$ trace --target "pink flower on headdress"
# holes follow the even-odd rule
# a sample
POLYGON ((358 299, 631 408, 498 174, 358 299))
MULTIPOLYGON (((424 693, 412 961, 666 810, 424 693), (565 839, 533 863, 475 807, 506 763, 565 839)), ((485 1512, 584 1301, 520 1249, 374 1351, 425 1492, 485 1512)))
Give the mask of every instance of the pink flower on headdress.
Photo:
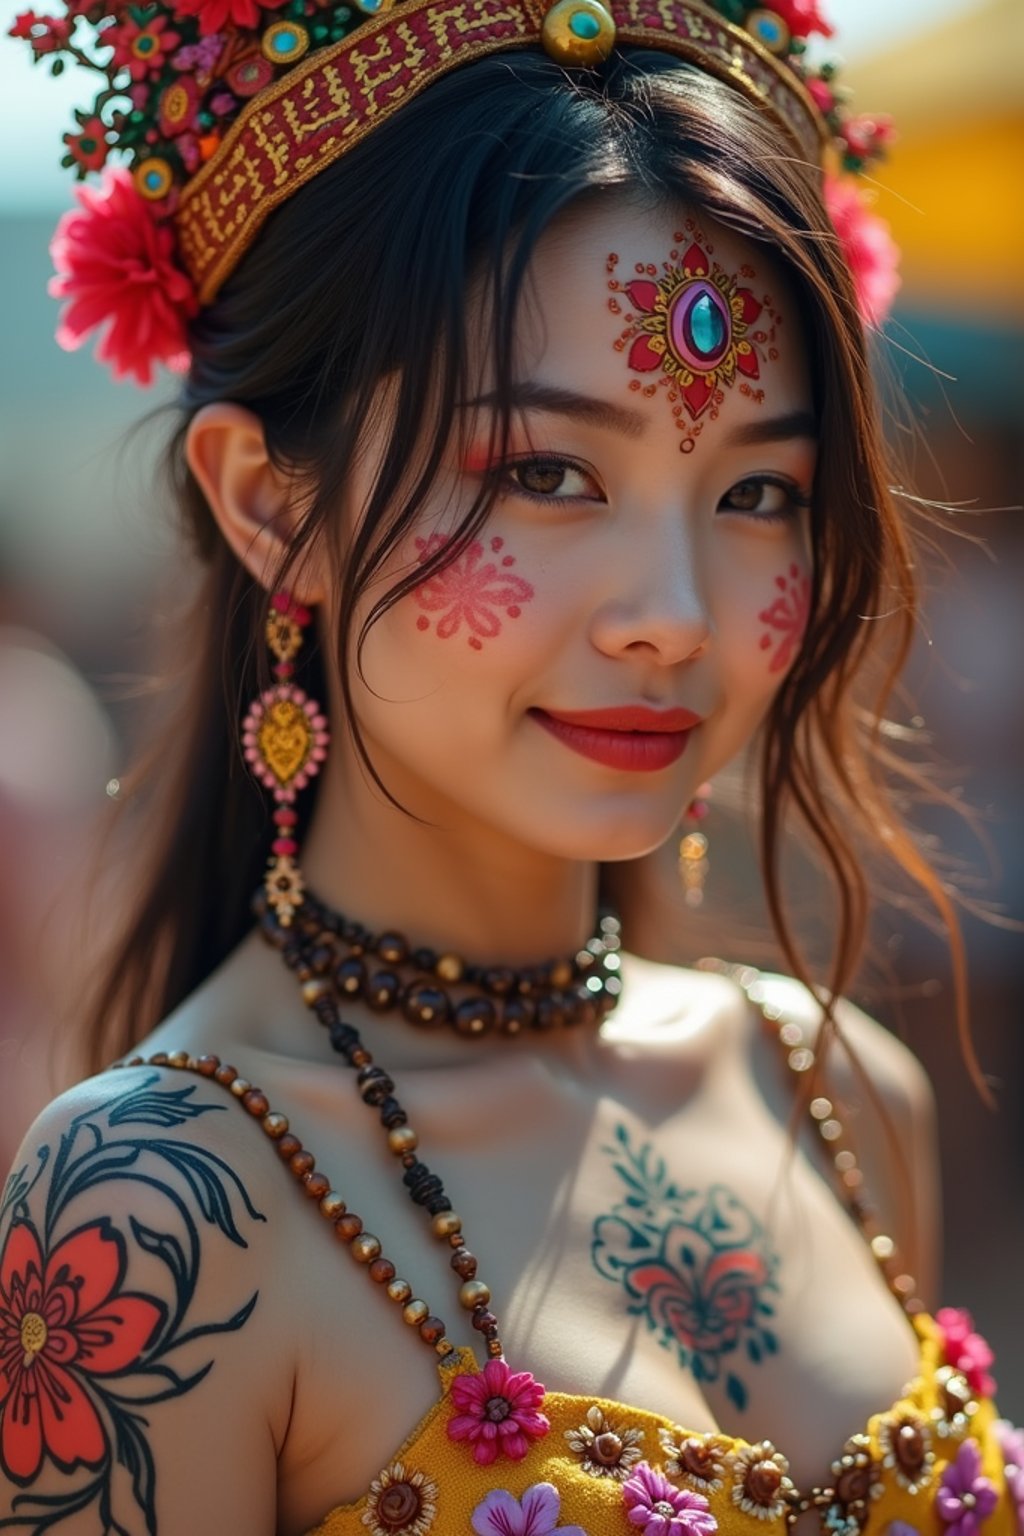
POLYGON ((168 224, 159 221, 125 170, 107 170, 101 188, 77 187, 78 207, 62 215, 50 246, 57 275, 49 283, 50 295, 71 300, 61 313, 57 342, 68 351, 79 347, 93 331, 110 322, 96 352, 100 360, 109 363, 116 379, 132 375, 143 386, 152 383, 153 365, 159 361, 179 372, 188 366, 185 321, 197 312, 198 302, 193 283, 174 261, 174 235, 168 224))
POLYGON ((854 280, 859 310, 865 322, 878 326, 885 318, 900 284, 898 271, 899 249, 893 240, 886 223, 868 209, 857 186, 852 180, 827 176, 824 183, 825 203, 854 280))
POLYGON ((69 43, 74 27, 74 18, 41 16, 30 10, 17 16, 8 33, 12 38, 29 41, 36 57, 60 51, 69 43))
POLYGON ((539 1410, 546 1389, 528 1372, 512 1372, 504 1360, 492 1359, 478 1374, 459 1374, 452 1383, 451 1396, 457 1412, 446 1424, 450 1440, 468 1440, 472 1444, 474 1461, 481 1465, 490 1465, 501 1454, 518 1461, 528 1453, 530 1439, 541 1438, 549 1432, 549 1421, 539 1410))
POLYGON ((806 37, 815 32, 830 38, 833 34, 833 28, 820 14, 818 7, 818 0, 771 0, 770 9, 783 20, 793 36, 806 37))
POLYGON ((157 16, 142 27, 130 15, 121 24, 108 28, 103 34, 103 42, 113 47, 113 64, 128 70, 133 80, 139 81, 162 72, 168 55, 179 45, 180 34, 166 30, 169 19, 165 16, 157 16))
POLYGON ((225 29, 230 25, 247 30, 255 29, 259 24, 261 10, 277 10, 286 0, 237 0, 177 0, 177 15, 198 17, 200 33, 205 36, 225 29))
POLYGON ((895 140, 895 128, 889 116, 861 114, 846 120, 842 125, 841 134, 849 154, 863 161, 873 161, 882 157, 895 140))
POLYGON ((992 1397, 996 1390, 996 1383, 989 1370, 994 1361, 994 1355, 986 1340, 975 1331, 971 1312, 962 1308, 943 1308, 936 1313, 935 1321, 941 1333, 945 1354, 945 1363, 952 1366, 963 1374, 972 1390, 983 1396, 992 1397))
POLYGON ((809 76, 804 83, 809 94, 822 115, 827 116, 834 108, 836 104, 836 98, 830 85, 824 80, 816 76, 809 76))

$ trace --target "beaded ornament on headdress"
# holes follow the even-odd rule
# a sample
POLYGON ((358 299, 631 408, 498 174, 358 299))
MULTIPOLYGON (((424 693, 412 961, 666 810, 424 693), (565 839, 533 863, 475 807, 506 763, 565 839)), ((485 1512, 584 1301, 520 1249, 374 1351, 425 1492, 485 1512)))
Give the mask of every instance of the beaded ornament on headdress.
POLYGON ((28 42, 35 61, 60 74, 67 60, 101 75, 104 86, 65 136, 64 164, 80 178, 103 172, 103 185, 78 189, 78 207, 61 218, 51 248, 57 272, 49 291, 67 301, 56 336, 63 347, 76 348, 94 331, 104 327, 97 353, 116 375, 149 384, 157 362, 179 371, 188 366, 187 325, 237 263, 269 211, 366 133, 395 106, 391 76, 400 77, 402 101, 466 58, 509 48, 540 46, 568 68, 596 67, 619 41, 664 49, 708 69, 769 108, 802 149, 824 162, 828 205, 854 274, 865 319, 878 323, 895 288, 896 251, 882 222, 866 211, 855 177, 883 155, 892 135, 888 120, 851 115, 830 64, 812 66, 806 53, 808 36, 832 33, 815 0, 774 0, 771 9, 742 0, 660 0, 474 0, 470 7, 445 0, 400 0, 365 0, 197 0, 128 4, 123 0, 63 0, 61 15, 21 12, 9 33, 28 42), (323 94, 336 104, 297 133, 291 122, 323 94))

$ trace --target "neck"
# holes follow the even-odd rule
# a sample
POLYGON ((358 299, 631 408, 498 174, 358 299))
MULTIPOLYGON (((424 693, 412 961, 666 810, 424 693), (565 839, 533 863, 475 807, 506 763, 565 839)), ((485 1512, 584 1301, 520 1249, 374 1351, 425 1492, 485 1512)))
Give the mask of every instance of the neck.
POLYGON ((361 770, 335 760, 334 771, 326 773, 300 861, 308 885, 322 901, 377 932, 398 929, 413 944, 457 953, 471 963, 520 966, 574 953, 592 932, 597 904, 597 864, 561 859, 526 848, 492 828, 469 821, 462 809, 433 798, 428 806, 399 772, 381 765, 388 788, 412 815, 393 806, 361 770))

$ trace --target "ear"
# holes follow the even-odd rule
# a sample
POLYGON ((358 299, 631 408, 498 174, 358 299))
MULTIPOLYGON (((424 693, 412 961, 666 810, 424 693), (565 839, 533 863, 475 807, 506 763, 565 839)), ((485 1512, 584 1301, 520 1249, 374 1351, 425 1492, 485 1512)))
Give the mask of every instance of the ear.
MULTIPOLYGON (((274 589, 299 518, 292 485, 269 460, 262 423, 254 413, 231 402, 214 402, 200 408, 190 424, 186 440, 186 458, 227 544, 250 575, 268 591, 274 589)), ((289 589, 299 601, 314 607, 325 599, 325 585, 317 562, 307 557, 289 578, 289 589)))

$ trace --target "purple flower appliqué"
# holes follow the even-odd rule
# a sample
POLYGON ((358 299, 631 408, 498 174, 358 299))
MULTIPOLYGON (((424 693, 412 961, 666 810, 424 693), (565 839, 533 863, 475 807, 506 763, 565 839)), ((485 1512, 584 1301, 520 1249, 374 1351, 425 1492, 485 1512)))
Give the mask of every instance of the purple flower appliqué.
POLYGON ((998 1420, 995 1426, 995 1434, 1003 1456, 1006 1486, 1016 1509, 1018 1530, 1024 1534, 1024 1428, 1016 1428, 1006 1420, 998 1420))
POLYGON ((550 1426, 546 1417, 538 1411, 546 1389, 528 1372, 513 1372, 503 1360, 489 1360, 480 1373, 459 1375, 452 1383, 451 1394, 457 1413, 448 1421, 447 1432, 451 1440, 470 1440, 474 1459, 480 1465, 492 1464, 500 1453, 516 1461, 527 1455, 530 1440, 546 1435, 550 1426))
POLYGON ((473 1512, 470 1523, 477 1536, 548 1536, 557 1532, 561 1536, 588 1536, 580 1526, 559 1526, 560 1495, 552 1484, 543 1481, 527 1489, 520 1501, 505 1489, 492 1490, 473 1512))
POLYGON ((710 1512, 708 1501, 703 1495, 674 1487, 661 1473, 642 1462, 623 1486, 623 1495, 630 1524, 641 1527, 645 1536, 713 1536, 719 1523, 710 1512))
POLYGON ((936 1497, 936 1505, 939 1516, 948 1526, 946 1536, 974 1536, 997 1503, 997 1492, 990 1480, 981 1473, 981 1455, 977 1442, 972 1438, 963 1442, 954 1461, 945 1468, 936 1497))

